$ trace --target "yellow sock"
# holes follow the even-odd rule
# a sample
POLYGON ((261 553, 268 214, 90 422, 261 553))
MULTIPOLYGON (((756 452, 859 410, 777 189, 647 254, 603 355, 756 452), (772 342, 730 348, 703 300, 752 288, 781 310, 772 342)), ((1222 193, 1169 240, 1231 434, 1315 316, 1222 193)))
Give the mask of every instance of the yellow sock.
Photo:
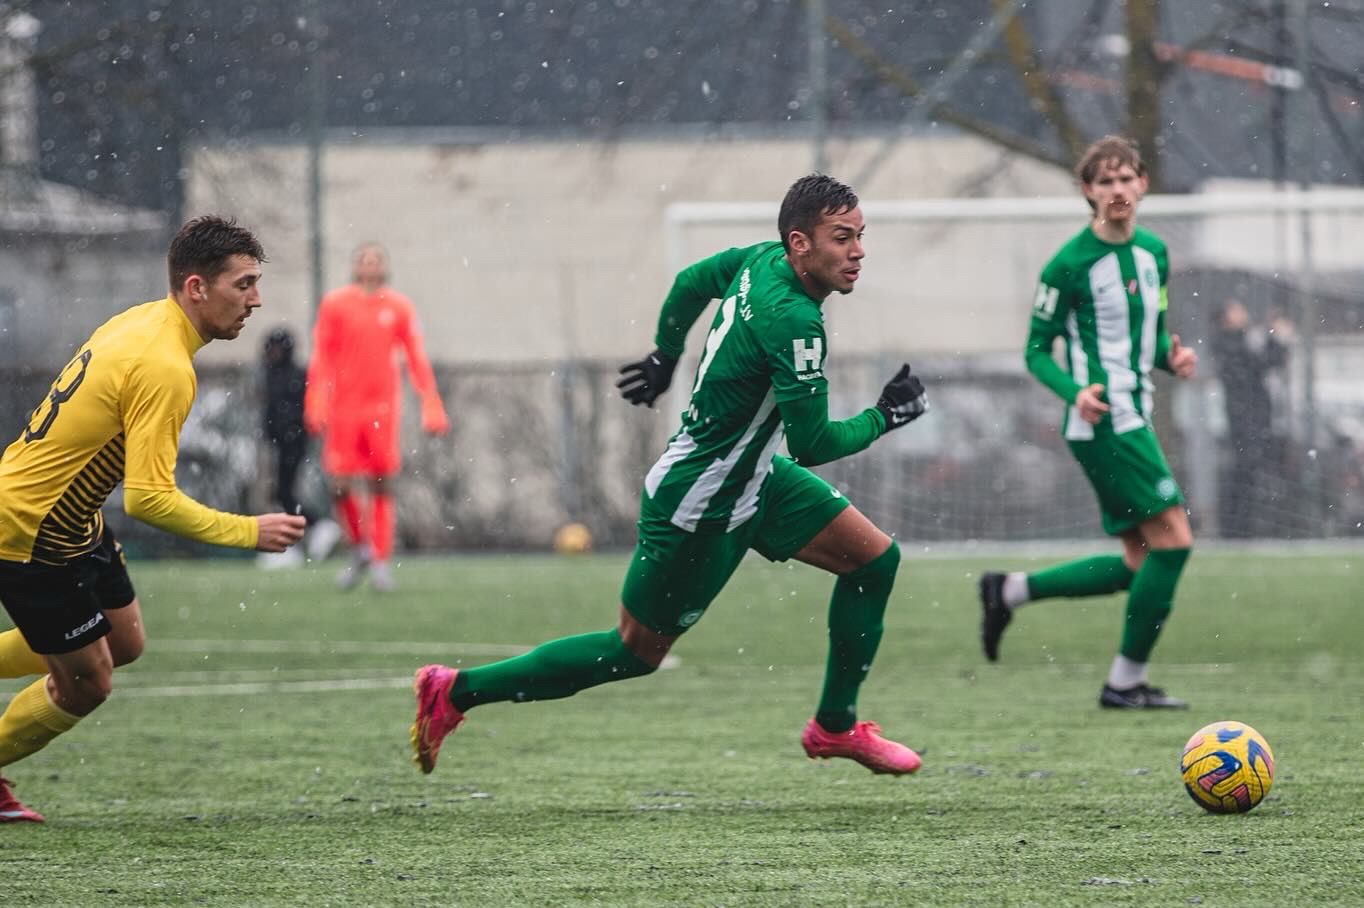
POLYGON ((22 634, 16 628, 0 633, 0 678, 18 678, 36 674, 45 674, 48 670, 44 659, 30 649, 22 634))
POLYGON ((53 739, 75 726, 81 717, 69 713, 54 704, 47 693, 45 676, 30 684, 14 697, 0 717, 0 766, 8 765, 42 749, 53 739))

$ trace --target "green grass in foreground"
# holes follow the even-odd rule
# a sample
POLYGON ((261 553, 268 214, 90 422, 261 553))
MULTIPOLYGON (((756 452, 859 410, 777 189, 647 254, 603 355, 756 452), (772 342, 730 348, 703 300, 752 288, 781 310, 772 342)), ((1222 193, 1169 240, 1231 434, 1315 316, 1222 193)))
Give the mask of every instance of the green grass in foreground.
POLYGON ((485 662, 493 651, 611 624, 625 555, 566 558, 485 557, 411 561, 398 572, 403 591, 390 597, 334 593, 327 569, 263 574, 244 562, 134 564, 151 640, 143 660, 120 672, 114 700, 43 752, 6 770, 24 800, 48 815, 47 824, 0 826, 4 905, 583 904, 813 905, 1030 904, 1284 905, 1364 902, 1364 799, 1361 784, 1364 625, 1359 592, 1364 556, 1195 553, 1152 678, 1195 704, 1187 714, 1141 715, 1102 713, 1094 702, 1119 632, 1121 598, 1038 604, 1021 613, 1005 640, 1001 664, 985 664, 977 648, 974 575, 985 566, 1029 567, 1028 560, 926 560, 908 551, 861 713, 927 753, 916 778, 879 778, 850 763, 807 761, 797 738, 815 703, 822 671, 828 578, 809 568, 748 561, 709 614, 676 648, 681 667, 558 702, 481 708, 447 745, 436 773, 424 778, 407 762, 411 670, 429 660, 485 662), (1269 739, 1279 763, 1271 797, 1245 817, 1209 817, 1184 794, 1176 771, 1181 744, 1198 726, 1218 718, 1248 721, 1269 739))

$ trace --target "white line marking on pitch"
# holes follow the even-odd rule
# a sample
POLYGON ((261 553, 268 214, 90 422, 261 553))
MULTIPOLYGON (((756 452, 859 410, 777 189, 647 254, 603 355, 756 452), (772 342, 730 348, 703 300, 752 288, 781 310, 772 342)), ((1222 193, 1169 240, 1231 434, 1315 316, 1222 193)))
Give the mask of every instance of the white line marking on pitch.
MULTIPOLYGON (((184 652, 214 652, 219 653, 357 655, 373 654, 382 655, 446 655, 452 653, 465 653, 477 655, 506 656, 521 655, 534 647, 524 645, 465 642, 267 640, 204 639, 164 638, 149 641, 148 649, 184 652)), ((668 653, 660 665, 660 669, 674 669, 681 665, 680 657, 668 653)))
MULTIPOLYGON (((281 673, 307 674, 308 670, 232 670, 161 672, 149 671, 144 674, 134 668, 116 675, 116 696, 132 698, 209 696, 245 696, 282 693, 307 693, 399 689, 411 687, 412 675, 378 677, 308 678, 287 681, 278 677, 281 673), (170 677, 189 680, 202 677, 207 683, 157 685, 137 683, 140 675, 149 679, 170 677), (232 676, 240 678, 266 676, 265 680, 217 681, 232 676)), ((358 654, 414 655, 444 655, 453 653, 500 656, 520 655, 532 647, 505 644, 463 643, 203 639, 166 638, 150 642, 149 648, 177 652, 210 653, 351 655, 358 654)), ((682 660, 671 654, 665 657, 659 668, 666 670, 679 668, 682 660)), ((373 674, 392 669, 350 669, 353 674, 373 674)))
MULTIPOLYGON (((412 675, 406 674, 398 677, 347 678, 249 681, 218 683, 140 686, 135 683, 118 685, 116 675, 115 698, 164 698, 206 696, 249 696, 267 694, 313 693, 402 689, 412 686, 412 675)), ((1228 666, 1219 664, 1173 665, 1183 671, 1205 672, 1225 671, 1228 666)), ((668 655, 659 667, 666 670, 680 667, 681 662, 676 656, 668 655)), ((1294 674, 1301 673, 1303 669, 1280 665, 1281 670, 1294 674)), ((1055 669, 1063 666, 1019 666, 1020 669, 1055 669)), ((202 672, 204 677, 223 676, 224 672, 202 672)), ((135 670, 127 673, 124 677, 131 681, 138 676, 135 670)), ((195 672, 178 672, 174 675, 194 677, 195 672)), ((1068 664, 1063 668, 1072 669, 1084 667, 1080 664, 1068 664)), ((1098 665, 1088 667, 1098 670, 1098 665)))
POLYGON ((385 678, 242 683, 116 688, 116 697, 146 698, 155 697, 225 696, 239 696, 281 693, 307 693, 341 691, 398 689, 411 687, 413 680, 410 675, 394 678, 385 678))
POLYGON ((522 645, 454 642, 287 640, 260 640, 153 638, 146 644, 149 651, 162 650, 186 652, 310 654, 331 655, 395 654, 400 655, 442 655, 452 653, 468 653, 478 655, 502 656, 519 655, 532 648, 522 645))

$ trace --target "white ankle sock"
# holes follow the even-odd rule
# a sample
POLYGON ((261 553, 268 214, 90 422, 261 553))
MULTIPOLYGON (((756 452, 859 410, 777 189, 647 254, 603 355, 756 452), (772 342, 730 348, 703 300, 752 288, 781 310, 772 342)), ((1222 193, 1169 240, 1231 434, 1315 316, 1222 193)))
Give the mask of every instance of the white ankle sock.
POLYGON ((1027 582, 1027 576, 1025 572, 1008 572, 1005 577, 1001 592, 1004 603, 1012 609, 1028 602, 1030 597, 1027 582))
POLYGON ((1133 661, 1119 654, 1115 657, 1108 676, 1107 683, 1110 687, 1120 690, 1126 690, 1146 682, 1147 664, 1133 661))

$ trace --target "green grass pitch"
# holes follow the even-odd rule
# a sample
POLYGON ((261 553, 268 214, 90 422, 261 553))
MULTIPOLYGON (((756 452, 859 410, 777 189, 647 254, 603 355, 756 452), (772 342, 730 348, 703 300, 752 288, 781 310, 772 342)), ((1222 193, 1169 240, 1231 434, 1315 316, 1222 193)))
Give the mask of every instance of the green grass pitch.
POLYGON ((552 637, 610 626, 626 555, 412 559, 398 570, 402 591, 386 597, 333 591, 332 569, 261 573, 248 561, 134 563, 150 639, 145 657, 117 675, 115 696, 96 715, 31 759, 6 768, 21 798, 48 816, 47 824, 0 826, 0 898, 7 905, 1226 905, 1359 904, 1364 901, 1364 552, 1194 552, 1151 678, 1194 704, 1189 712, 1153 715, 1100 712, 1095 700, 1120 630, 1121 598, 1041 603, 1019 613, 993 666, 979 655, 974 577, 984 567, 1026 568, 1053 560, 1019 556, 941 558, 907 547, 880 654, 862 697, 862 715, 926 754, 917 777, 880 778, 847 761, 808 761, 797 740, 820 689, 829 578, 810 568, 749 560, 703 621, 677 644, 678 667, 557 702, 481 707, 446 745, 437 772, 424 778, 407 760, 411 670, 428 661, 478 663, 552 637), (1277 779, 1267 800, 1246 816, 1208 816, 1184 794, 1177 771, 1181 745, 1196 728, 1219 718, 1248 721, 1267 737, 1277 757, 1277 779))

